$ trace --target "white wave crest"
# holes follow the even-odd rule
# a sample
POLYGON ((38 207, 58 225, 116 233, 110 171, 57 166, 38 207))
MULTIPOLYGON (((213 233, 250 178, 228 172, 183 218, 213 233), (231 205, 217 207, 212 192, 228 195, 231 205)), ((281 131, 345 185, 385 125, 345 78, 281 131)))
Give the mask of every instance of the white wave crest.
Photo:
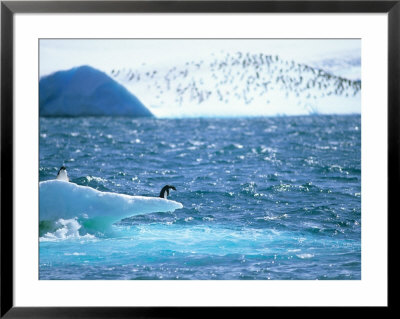
POLYGON ((54 241, 70 239, 94 239, 95 236, 88 234, 81 236, 78 230, 82 227, 76 219, 59 219, 55 224, 56 230, 53 232, 49 232, 45 234, 40 239, 40 241, 54 241))
POLYGON ((304 254, 300 254, 296 255, 298 258, 302 259, 306 259, 313 258, 314 256, 313 254, 305 253, 304 254))

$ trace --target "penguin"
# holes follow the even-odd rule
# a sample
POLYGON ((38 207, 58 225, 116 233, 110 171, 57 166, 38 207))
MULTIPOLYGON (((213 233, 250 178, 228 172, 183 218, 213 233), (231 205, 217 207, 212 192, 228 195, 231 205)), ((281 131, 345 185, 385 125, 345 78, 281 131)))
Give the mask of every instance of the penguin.
POLYGON ((56 179, 58 180, 65 181, 69 182, 68 174, 67 173, 66 168, 67 167, 63 166, 59 169, 56 179))
POLYGON ((161 190, 159 197, 162 198, 167 199, 167 196, 169 196, 169 190, 172 189, 176 191, 176 188, 174 186, 170 185, 165 185, 161 190))

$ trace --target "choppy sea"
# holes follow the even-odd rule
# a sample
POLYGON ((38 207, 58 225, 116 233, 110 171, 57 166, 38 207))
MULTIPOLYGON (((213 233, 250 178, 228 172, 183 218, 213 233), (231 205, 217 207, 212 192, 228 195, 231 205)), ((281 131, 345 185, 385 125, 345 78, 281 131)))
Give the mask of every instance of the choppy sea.
POLYGON ((123 219, 112 226, 112 232, 91 231, 75 220, 64 220, 61 215, 56 231, 43 222, 39 223, 39 279, 108 279, 112 280, 129 279, 204 279, 285 280, 302 279, 311 280, 322 279, 361 280, 361 115, 314 115, 262 118, 190 119, 118 118, 40 118, 40 181, 54 179, 61 165, 66 165, 71 182, 104 191, 131 195, 158 196, 161 188, 167 184, 174 185, 178 191, 171 191, 169 199, 182 203, 183 208, 170 212, 155 212, 123 219))

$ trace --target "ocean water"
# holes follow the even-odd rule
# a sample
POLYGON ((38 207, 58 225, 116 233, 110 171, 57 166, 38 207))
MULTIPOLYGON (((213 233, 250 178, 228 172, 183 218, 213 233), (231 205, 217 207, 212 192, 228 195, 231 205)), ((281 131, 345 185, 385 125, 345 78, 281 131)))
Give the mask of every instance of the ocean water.
POLYGON ((168 212, 155 212, 126 218, 105 229, 89 227, 77 218, 67 219, 62 216, 51 224, 41 221, 39 227, 40 279, 102 279, 119 280, 149 279, 162 280, 176 279, 311 280, 322 279, 361 280, 361 115, 314 115, 264 118, 194 119, 68 118, 40 118, 40 181, 54 179, 61 165, 66 165, 71 182, 99 190, 131 195, 158 196, 162 187, 167 184, 174 185, 178 191, 171 191, 169 199, 182 203, 183 208, 168 212))

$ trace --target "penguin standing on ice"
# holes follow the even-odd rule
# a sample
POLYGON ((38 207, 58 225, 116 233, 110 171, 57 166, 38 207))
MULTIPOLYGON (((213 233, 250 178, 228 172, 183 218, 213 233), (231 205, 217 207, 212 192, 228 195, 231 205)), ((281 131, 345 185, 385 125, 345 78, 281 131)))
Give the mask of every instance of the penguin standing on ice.
POLYGON ((176 188, 174 186, 170 185, 165 185, 161 190, 159 197, 162 198, 167 199, 167 196, 169 196, 169 190, 172 189, 176 191, 176 188))
POLYGON ((58 180, 65 181, 69 182, 69 179, 67 173, 66 168, 67 167, 63 166, 59 169, 56 179, 58 180))

